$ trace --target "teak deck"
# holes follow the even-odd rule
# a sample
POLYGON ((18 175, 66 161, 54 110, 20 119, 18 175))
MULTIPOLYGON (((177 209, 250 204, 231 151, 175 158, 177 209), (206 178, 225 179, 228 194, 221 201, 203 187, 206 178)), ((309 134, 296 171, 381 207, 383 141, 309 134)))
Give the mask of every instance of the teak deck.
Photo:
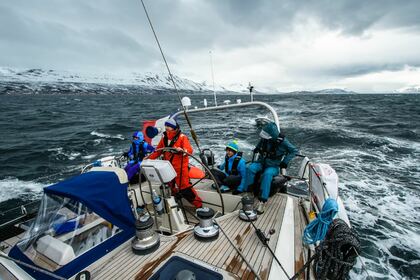
MULTIPOLYGON (((161 235, 161 245, 154 253, 144 256, 135 255, 131 249, 131 240, 127 242, 110 254, 90 266, 86 270, 90 271, 93 279, 148 279, 157 268, 174 254, 189 259, 218 271, 224 270, 225 275, 238 279, 256 279, 254 274, 221 231, 217 240, 210 242, 201 242, 195 239, 192 231, 187 231, 171 237, 161 235)), ((256 235, 255 230, 250 223, 240 220, 237 211, 216 219, 224 231, 239 249, 253 268, 263 280, 268 278, 273 259, 268 249, 263 245, 256 235)), ((270 237, 269 246, 274 251, 279 244, 277 242, 282 224, 288 196, 278 193, 267 202, 265 213, 254 222, 257 227, 267 234, 271 230, 275 231, 270 237)), ((306 261, 307 255, 301 241, 303 228, 306 224, 305 218, 300 208, 298 199, 290 197, 293 201, 294 237, 294 252, 284 252, 294 259, 295 265, 294 270, 298 271, 306 261)), ((299 279, 305 279, 302 274, 299 279)))

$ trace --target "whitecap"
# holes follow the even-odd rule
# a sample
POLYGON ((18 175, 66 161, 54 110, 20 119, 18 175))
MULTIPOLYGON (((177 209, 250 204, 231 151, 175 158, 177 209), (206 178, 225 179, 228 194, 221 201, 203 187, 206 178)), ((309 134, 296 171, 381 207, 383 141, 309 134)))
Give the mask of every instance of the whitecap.
POLYGON ((35 199, 39 198, 42 194, 43 187, 46 185, 31 181, 23 181, 13 177, 7 177, 4 179, 0 180, 0 202, 6 201, 10 199, 16 198, 22 195, 29 195, 35 199))
POLYGON ((107 139, 111 138, 112 139, 116 139, 125 140, 125 139, 122 134, 112 135, 106 134, 95 131, 93 131, 89 134, 92 135, 97 136, 103 138, 107 138, 107 139))

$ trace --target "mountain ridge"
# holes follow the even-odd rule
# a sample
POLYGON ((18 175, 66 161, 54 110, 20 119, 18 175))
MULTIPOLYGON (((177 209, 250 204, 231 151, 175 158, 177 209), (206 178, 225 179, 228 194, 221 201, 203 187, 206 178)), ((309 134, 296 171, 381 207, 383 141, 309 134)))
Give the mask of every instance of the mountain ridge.
MULTIPOLYGON (((111 85, 124 90, 132 89, 134 87, 138 87, 146 89, 169 91, 173 90, 173 85, 168 74, 146 72, 142 73, 133 72, 123 76, 118 76, 110 74, 84 74, 68 71, 46 70, 38 68, 24 69, 17 69, 5 67, 0 67, 0 82, 13 83, 33 84, 34 92, 41 92, 43 87, 48 87, 49 84, 54 86, 53 92, 59 91, 58 87, 61 85, 65 88, 65 91, 74 92, 84 91, 91 84, 95 84, 99 88, 103 85, 111 85)), ((213 86, 208 85, 205 81, 201 82, 196 82, 186 78, 182 78, 176 75, 172 75, 179 90, 204 93, 209 93, 213 92, 213 86)), ((356 92, 339 89, 327 89, 312 91, 302 91, 282 92, 276 89, 268 87, 256 87, 254 94, 352 94, 356 92)), ((228 93, 237 94, 249 94, 248 86, 241 83, 237 83, 226 86, 215 86, 215 92, 226 94, 228 93)))

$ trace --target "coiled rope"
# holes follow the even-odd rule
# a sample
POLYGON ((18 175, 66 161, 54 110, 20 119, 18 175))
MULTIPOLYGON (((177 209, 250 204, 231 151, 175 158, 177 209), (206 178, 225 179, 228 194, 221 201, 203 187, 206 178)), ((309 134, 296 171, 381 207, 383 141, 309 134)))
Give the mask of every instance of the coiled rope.
POLYGON ((335 219, 331 225, 325 239, 316 249, 317 258, 315 260, 315 272, 317 276, 317 279, 346 279, 349 272, 357 261, 361 245, 357 233, 352 229, 341 219, 335 219))
POLYGON ((336 201, 332 198, 328 198, 324 203, 322 210, 316 219, 306 226, 303 235, 303 242, 306 244, 313 244, 324 239, 327 233, 329 226, 333 220, 334 217, 338 211, 338 205, 336 201))
MULTIPOLYGON (((359 255, 361 245, 357 233, 351 228, 341 219, 335 219, 329 226, 326 236, 315 249, 315 253, 291 279, 292 280, 298 279, 299 275, 303 273, 310 265, 313 260, 314 264, 316 279, 321 280, 331 279, 332 280, 343 280, 347 278, 349 272, 356 262, 359 255)), ((366 270, 369 279, 371 277, 366 270)))

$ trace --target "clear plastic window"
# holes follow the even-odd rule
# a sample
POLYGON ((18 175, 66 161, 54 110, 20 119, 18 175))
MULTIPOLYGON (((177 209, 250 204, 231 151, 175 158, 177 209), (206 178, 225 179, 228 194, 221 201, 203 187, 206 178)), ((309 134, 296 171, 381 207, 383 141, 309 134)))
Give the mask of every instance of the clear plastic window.
POLYGON ((25 255, 32 260, 35 264, 51 271, 54 271, 101 243, 118 233, 121 230, 107 221, 92 211, 80 202, 67 198, 55 195, 44 194, 37 217, 18 246, 25 255))

